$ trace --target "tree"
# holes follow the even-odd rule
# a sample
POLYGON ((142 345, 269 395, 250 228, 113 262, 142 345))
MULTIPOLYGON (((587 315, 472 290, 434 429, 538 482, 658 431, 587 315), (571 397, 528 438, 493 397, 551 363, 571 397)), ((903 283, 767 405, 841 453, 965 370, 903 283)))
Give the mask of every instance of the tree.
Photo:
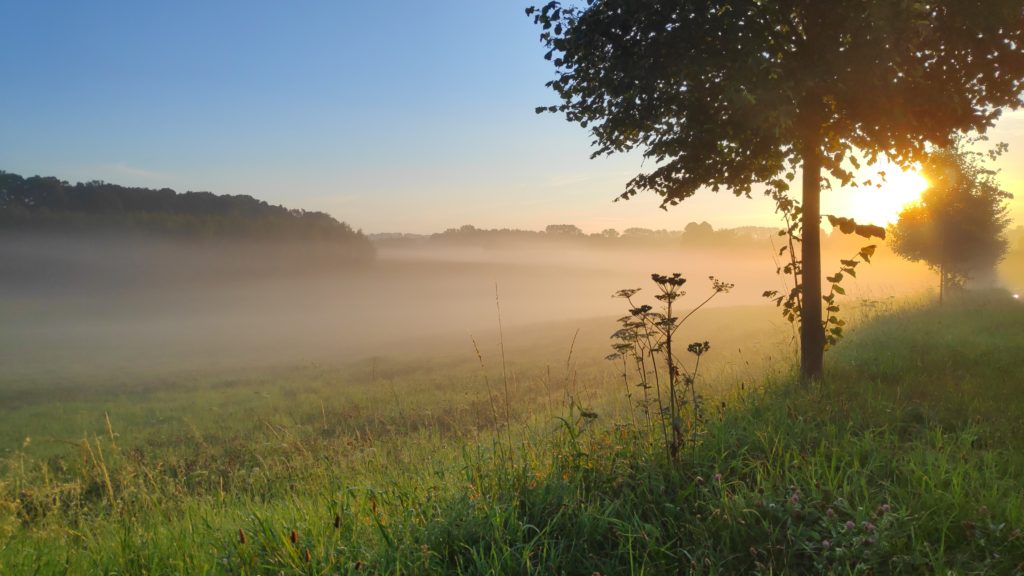
POLYGON ((538 25, 557 75, 548 83, 562 103, 537 110, 564 113, 567 119, 589 129, 597 147, 592 156, 637 150, 654 162, 654 170, 634 176, 621 195, 624 200, 646 190, 663 196, 662 208, 675 205, 703 188, 748 196, 758 187, 783 203, 798 171, 802 173, 802 199, 797 209, 803 242, 797 272, 802 278, 801 373, 807 379, 822 375, 824 339, 819 231, 821 220, 819 197, 825 173, 843 185, 853 184, 860 157, 872 163, 883 156, 905 167, 921 159, 928 143, 946 144, 954 131, 983 130, 993 124, 1003 107, 1019 107, 1024 68, 1024 9, 1020 0, 645 0, 588 0, 585 4, 553 2, 526 9, 538 25))
POLYGON ((947 288, 980 273, 991 273, 1006 254, 1008 243, 1004 233, 1010 221, 1006 201, 1013 196, 1001 189, 995 179, 996 172, 983 166, 978 152, 969 151, 959 141, 951 146, 933 151, 923 164, 923 171, 931 185, 922 195, 921 201, 901 211, 898 222, 890 228, 892 248, 896 253, 911 261, 923 261, 939 273, 939 300, 941 304, 947 288))
POLYGON ((552 224, 546 226, 545 231, 548 235, 556 236, 575 237, 582 237, 584 234, 580 228, 571 224, 552 224))
POLYGON ((715 237, 715 232, 713 228, 707 221, 699 223, 693 222, 688 223, 684 229, 684 241, 697 243, 713 241, 715 237))
POLYGON ((115 231, 138 232, 162 236, 207 238, 211 237, 325 242, 349 248, 352 254, 362 260, 371 260, 375 251, 369 240, 360 232, 324 213, 275 206, 246 195, 217 195, 207 192, 187 192, 179 194, 170 189, 131 188, 99 181, 71 184, 53 177, 28 177, 0 171, 0 229, 42 232, 49 230, 109 233, 115 231))

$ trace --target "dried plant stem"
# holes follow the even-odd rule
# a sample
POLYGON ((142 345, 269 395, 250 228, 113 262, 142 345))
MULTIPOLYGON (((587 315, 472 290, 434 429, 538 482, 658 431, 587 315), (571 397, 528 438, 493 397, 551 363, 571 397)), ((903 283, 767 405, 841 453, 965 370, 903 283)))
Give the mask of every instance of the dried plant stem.
POLYGON ((498 430, 498 414, 493 392, 490 385, 481 351, 474 337, 470 335, 479 363, 484 381, 492 414, 492 423, 495 430, 498 430))
MULTIPOLYGON (((624 385, 628 409, 634 430, 639 430, 639 426, 637 422, 635 411, 632 399, 632 395, 628 378, 628 368, 625 355, 621 355, 622 365, 622 377, 624 385)), ((645 412, 649 412, 646 408, 646 387, 642 385, 644 391, 645 401, 645 412)))
POLYGON ((508 444, 510 462, 513 457, 513 449, 511 433, 510 396, 503 333, 502 319, 498 286, 497 281, 495 284, 495 297, 499 334, 499 346, 501 359, 504 393, 505 399, 504 403, 506 424, 506 433, 508 444))
MULTIPOLYGON (((642 381, 647 384, 647 376, 646 355, 650 353, 652 370, 655 382, 655 388, 658 410, 658 419, 661 425, 661 429, 666 450, 669 450, 669 436, 664 416, 665 410, 660 379, 660 373, 657 367, 657 363, 655 348, 651 331, 646 320, 642 324, 643 328, 647 354, 645 354, 642 345, 638 355, 642 381)), ((627 298, 630 308, 637 308, 630 298, 627 298)))

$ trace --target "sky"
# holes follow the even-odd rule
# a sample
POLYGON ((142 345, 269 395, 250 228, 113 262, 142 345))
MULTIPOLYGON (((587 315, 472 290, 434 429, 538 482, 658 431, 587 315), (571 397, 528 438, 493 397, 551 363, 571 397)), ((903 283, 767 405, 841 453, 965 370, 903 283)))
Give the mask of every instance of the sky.
MULTIPOLYGON (((778 224, 767 199, 737 199, 727 192, 701 194, 666 212, 653 194, 613 203, 627 181, 645 166, 639 154, 593 159, 590 134, 555 114, 534 114, 534 107, 558 103, 544 84, 554 76, 523 3, 508 0, 272 1, 180 1, 174 2, 13 0, 0 3, 0 71, 4 79, 0 102, 0 169, 20 174, 55 176, 70 182, 100 180, 126 185, 248 195, 289 207, 324 211, 367 232, 434 232, 463 225, 538 229, 553 223, 574 223, 589 232, 634 227, 681 229, 689 221, 709 221, 715 228, 778 224)), ((1006 116, 990 135, 1011 145, 1002 162, 1004 188, 1018 195, 1011 212, 1024 223, 1024 112, 1006 116)), ((856 217, 876 204, 883 192, 825 192, 822 209, 856 217)))

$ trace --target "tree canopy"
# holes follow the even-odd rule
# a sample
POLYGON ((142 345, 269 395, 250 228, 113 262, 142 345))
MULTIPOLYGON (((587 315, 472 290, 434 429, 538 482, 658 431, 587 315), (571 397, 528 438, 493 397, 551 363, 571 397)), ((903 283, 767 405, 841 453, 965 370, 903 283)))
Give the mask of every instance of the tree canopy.
POLYGON ((1024 4, 1019 0, 838 0, 826 2, 819 0, 588 0, 585 4, 553 2, 526 10, 542 28, 541 37, 557 73, 549 84, 562 103, 537 109, 564 113, 567 119, 589 129, 598 155, 638 150, 655 165, 627 183, 621 199, 649 190, 662 196, 664 208, 678 203, 704 188, 748 196, 760 188, 773 195, 783 208, 795 206, 785 197, 799 169, 803 174, 802 198, 796 213, 801 217, 802 254, 797 272, 803 276, 802 373, 810 378, 821 374, 824 337, 821 314, 820 215, 819 197, 823 171, 844 185, 853 184, 859 156, 873 162, 882 156, 905 166, 922 159, 929 143, 946 144, 957 131, 984 130, 993 124, 1004 107, 1019 107, 1024 73, 1024 4))
POLYGON ((989 128, 1005 106, 1018 106, 1024 69, 1024 6, 1019 0, 955 1, 821 0, 762 1, 592 0, 583 7, 555 2, 528 10, 543 27, 542 38, 558 73, 550 84, 563 103, 542 109, 565 112, 567 118, 590 129, 597 147, 594 156, 637 149, 658 162, 656 169, 632 179, 622 197, 642 191, 654 191, 672 205, 704 188, 749 195, 757 184, 788 190, 784 176, 801 161, 800 147, 812 129, 826 170, 845 184, 851 180, 855 149, 872 160, 882 155, 903 163, 920 160, 927 142, 947 142, 952 131, 989 128))
POLYGON ((895 252, 911 261, 923 261, 940 274, 940 296, 951 282, 956 283, 979 274, 991 274, 1007 252, 1008 242, 1004 233, 1010 221, 1005 202, 1013 196, 1000 188, 996 180, 996 172, 982 165, 980 153, 967 150, 960 143, 932 152, 923 164, 923 171, 931 184, 919 202, 902 210, 897 223, 891 227, 891 242, 895 252))

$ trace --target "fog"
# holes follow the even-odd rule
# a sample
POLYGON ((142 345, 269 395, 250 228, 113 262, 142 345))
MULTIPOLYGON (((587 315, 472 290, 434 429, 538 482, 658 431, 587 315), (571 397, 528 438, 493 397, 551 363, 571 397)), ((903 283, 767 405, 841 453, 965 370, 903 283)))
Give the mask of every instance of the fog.
MULTIPOLYGON (((509 244, 485 248, 434 243, 378 244, 376 262, 361 267, 336 263, 328 247, 157 241, 134 237, 29 237, 7 237, 0 245, 0 324, 0 359, 5 379, 54 380, 146 370, 194 370, 347 360, 377 354, 397 355, 428 354, 442 348, 472 352, 469 334, 493 337, 498 327, 497 302, 507 330, 542 324, 558 327, 568 341, 575 322, 590 319, 614 320, 624 312, 624 303, 609 296, 621 288, 642 287, 641 300, 652 300, 650 274, 680 272, 690 280, 683 307, 695 305, 710 293, 709 274, 736 285, 734 290, 715 299, 713 306, 768 306, 761 292, 782 287, 770 242, 758 242, 743 250, 714 248, 597 248, 556 243, 509 244)), ((929 289, 935 278, 924 266, 905 264, 881 247, 874 261, 858 268, 858 278, 844 281, 849 298, 886 299, 929 289)), ((825 254, 824 269, 830 275, 855 250, 844 244, 825 254)))

